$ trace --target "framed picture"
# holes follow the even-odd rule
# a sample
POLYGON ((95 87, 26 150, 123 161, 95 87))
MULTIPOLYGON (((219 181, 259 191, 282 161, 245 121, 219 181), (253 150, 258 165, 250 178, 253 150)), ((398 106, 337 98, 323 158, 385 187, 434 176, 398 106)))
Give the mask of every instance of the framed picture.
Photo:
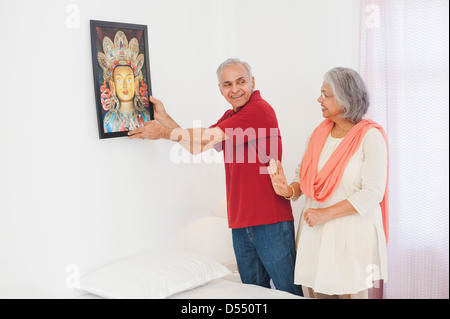
POLYGON ((151 93, 151 80, 149 62, 148 37, 147 25, 140 25, 91 20, 90 25, 94 83, 99 135, 100 139, 126 136, 128 132, 144 125, 144 123, 153 120, 153 106, 149 99, 151 93))

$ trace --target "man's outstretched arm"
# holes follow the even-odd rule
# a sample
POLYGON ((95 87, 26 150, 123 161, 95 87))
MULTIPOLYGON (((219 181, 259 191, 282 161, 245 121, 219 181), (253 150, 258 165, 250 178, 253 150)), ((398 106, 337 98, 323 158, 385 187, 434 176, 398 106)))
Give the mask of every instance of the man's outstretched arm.
POLYGON ((180 144, 192 154, 196 155, 202 152, 210 149, 216 144, 226 139, 225 133, 219 128, 206 128, 184 129, 179 126, 166 112, 162 103, 158 100, 152 97, 151 100, 154 105, 155 120, 146 122, 144 126, 135 130, 129 132, 128 134, 131 139, 147 139, 152 140, 165 139, 180 143, 180 144))

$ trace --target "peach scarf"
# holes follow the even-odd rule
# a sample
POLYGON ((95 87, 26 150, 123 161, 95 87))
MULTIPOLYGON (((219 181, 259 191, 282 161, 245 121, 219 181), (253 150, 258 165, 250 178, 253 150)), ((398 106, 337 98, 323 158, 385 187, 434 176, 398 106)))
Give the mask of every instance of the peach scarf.
MULTIPOLYGON (((362 120, 351 129, 319 173, 318 172, 318 165, 320 156, 326 141, 334 125, 333 121, 326 119, 314 130, 303 159, 300 170, 301 190, 308 197, 318 202, 324 202, 330 197, 339 183, 346 167, 350 159, 359 147, 367 131, 373 127, 377 128, 383 135, 387 144, 387 135, 381 126, 375 122, 370 120, 362 120)), ((388 239, 388 183, 387 181, 384 197, 380 204, 382 212, 383 225, 387 243, 388 239)))

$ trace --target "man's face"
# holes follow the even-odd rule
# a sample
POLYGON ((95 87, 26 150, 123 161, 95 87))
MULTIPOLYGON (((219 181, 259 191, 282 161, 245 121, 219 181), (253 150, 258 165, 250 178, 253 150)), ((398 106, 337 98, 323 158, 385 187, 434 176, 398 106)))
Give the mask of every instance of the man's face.
POLYGON ((234 65, 228 66, 223 69, 220 74, 220 79, 219 86, 221 93, 232 106, 235 111, 236 111, 243 106, 248 102, 252 94, 255 87, 255 80, 253 76, 251 79, 249 73, 244 65, 240 64, 236 64, 234 65))

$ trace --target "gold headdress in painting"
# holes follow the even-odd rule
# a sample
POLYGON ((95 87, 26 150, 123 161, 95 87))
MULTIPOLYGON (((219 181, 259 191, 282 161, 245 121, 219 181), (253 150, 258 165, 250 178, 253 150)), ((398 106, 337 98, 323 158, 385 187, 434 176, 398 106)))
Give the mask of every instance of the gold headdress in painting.
POLYGON ((113 43, 109 37, 105 37, 103 41, 103 49, 104 53, 100 52, 97 55, 98 61, 104 72, 104 77, 105 81, 109 81, 112 79, 114 68, 120 65, 129 66, 133 69, 135 77, 142 79, 142 75, 141 70, 144 63, 144 54, 139 54, 139 44, 136 38, 133 38, 129 44, 123 31, 118 31, 115 36, 113 43))

